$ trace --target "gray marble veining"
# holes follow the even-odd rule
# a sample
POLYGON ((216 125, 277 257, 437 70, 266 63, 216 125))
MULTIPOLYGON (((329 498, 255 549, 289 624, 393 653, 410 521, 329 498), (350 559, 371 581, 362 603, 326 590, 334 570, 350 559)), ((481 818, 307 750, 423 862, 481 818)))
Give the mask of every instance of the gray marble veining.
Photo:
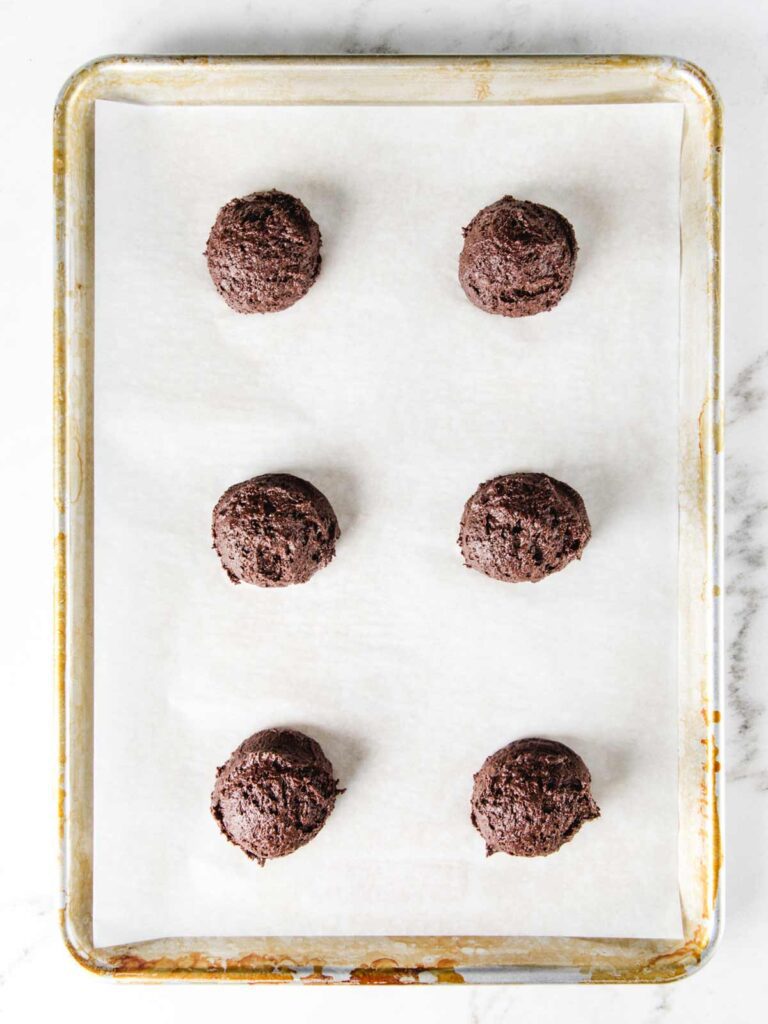
MULTIPOLYGON (((765 745, 762 730, 766 705, 754 678, 749 674, 753 659, 753 647, 760 638, 758 629, 768 607, 768 583, 765 572, 768 561, 768 490, 766 478, 755 471, 754 460, 740 452, 726 458, 726 491, 727 643, 728 736, 729 746, 728 776, 731 782, 751 777, 760 790, 768 789, 768 766, 759 759, 765 745)), ((759 436, 761 413, 768 411, 768 351, 764 351, 737 373, 727 395, 727 431, 741 440, 759 436)))

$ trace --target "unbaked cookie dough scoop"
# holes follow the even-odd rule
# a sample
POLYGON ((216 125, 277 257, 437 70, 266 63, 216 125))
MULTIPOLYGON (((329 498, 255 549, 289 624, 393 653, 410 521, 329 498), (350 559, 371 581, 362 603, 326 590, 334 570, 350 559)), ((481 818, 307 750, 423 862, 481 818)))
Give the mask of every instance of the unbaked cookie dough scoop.
POLYGON ((566 218, 551 208, 507 195, 479 212, 463 230, 464 243, 459 262, 459 281, 469 301, 486 312, 511 317, 529 316, 552 309, 571 287, 578 248, 573 227, 566 218))
POLYGON ((549 739, 529 738, 511 743, 489 756, 475 777, 471 803, 471 821, 485 841, 487 856, 501 851, 514 856, 535 857, 553 854, 575 836, 584 823, 599 817, 600 811, 591 794, 591 776, 582 758, 564 744, 549 739))
POLYGON ((537 582, 564 568, 575 559, 580 559, 591 536, 590 523, 582 497, 567 484, 541 473, 515 473, 494 478, 481 484, 465 504, 458 541, 466 566, 494 579, 506 582, 537 582))
POLYGON ((320 230, 306 206, 297 197, 275 190, 268 190, 233 199, 219 211, 209 236, 205 253, 210 276, 219 294, 232 309, 243 314, 277 312, 287 309, 307 293, 319 274, 321 238, 320 230))
POLYGON ((219 499, 213 511, 212 522, 213 545, 228 576, 234 584, 246 583, 262 587, 283 587, 307 582, 333 559, 340 530, 336 516, 327 498, 309 482, 289 474, 264 474, 231 486, 219 499))
POLYGON ((337 785, 332 766, 317 741, 299 731, 288 729, 267 729, 252 735, 237 748, 226 763, 218 769, 211 800, 211 811, 222 833, 249 857, 263 866, 267 860, 288 855, 311 841, 323 827, 334 807, 337 795, 343 792, 337 785))

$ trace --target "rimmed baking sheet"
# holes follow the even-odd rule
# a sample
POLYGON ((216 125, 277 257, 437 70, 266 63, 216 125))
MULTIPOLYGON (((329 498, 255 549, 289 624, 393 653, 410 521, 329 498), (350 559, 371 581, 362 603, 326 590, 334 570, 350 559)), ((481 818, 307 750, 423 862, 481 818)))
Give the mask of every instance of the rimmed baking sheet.
POLYGON ((680 667, 691 652, 678 650, 679 608, 689 597, 678 576, 694 576, 684 532, 678 558, 677 516, 688 487, 678 431, 685 432, 686 366, 707 355, 679 345, 680 104, 519 107, 490 105, 475 93, 469 106, 177 108, 98 104, 95 121, 95 549, 94 940, 99 947, 194 935, 516 935, 643 939, 676 950, 688 939, 680 915, 678 784, 680 667), (324 742, 349 790, 320 838, 300 853, 260 871, 221 841, 206 812, 211 771, 250 730, 277 723, 302 725, 324 742), (497 745, 534 732, 570 741, 590 763, 604 817, 555 858, 537 862, 485 859, 465 813, 472 772, 497 745), (336 562, 306 587, 274 592, 230 588, 207 545, 209 508, 228 483, 267 469, 288 469, 316 480, 339 510, 343 535, 336 562), (482 478, 518 468, 543 469, 577 486, 592 513, 595 536, 583 562, 536 587, 509 588, 465 571, 453 547, 462 501, 482 478), (222 306, 207 280, 200 252, 216 208, 230 196, 273 184, 303 196, 324 231, 324 273, 306 300, 278 318, 238 318, 222 306), (524 322, 487 317, 466 304, 454 279, 461 224, 505 190, 551 204, 571 218, 582 246, 574 289, 556 311, 524 322))

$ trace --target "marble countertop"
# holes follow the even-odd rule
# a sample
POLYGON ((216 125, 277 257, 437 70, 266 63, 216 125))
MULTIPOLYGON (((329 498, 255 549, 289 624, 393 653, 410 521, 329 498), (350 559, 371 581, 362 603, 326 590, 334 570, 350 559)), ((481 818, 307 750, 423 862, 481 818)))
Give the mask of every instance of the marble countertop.
POLYGON ((71 0, 67 4, 5 0, 0 45, 0 127, 6 146, 0 169, 0 258, 5 286, 0 293, 5 365, 0 380, 0 468, 10 487, 0 514, 6 542, 1 621, 6 625, 0 668, 6 699, 1 746, 8 789, 20 785, 0 857, 0 1016, 25 1022, 53 1015, 63 1021, 204 1020, 214 1013, 281 1013, 287 1021, 310 1013, 314 1020, 387 1020, 401 1013, 423 1021, 494 1022, 520 1017, 533 1020, 724 1021, 733 1024, 755 1020, 768 992, 762 942, 768 911, 768 724, 764 683, 768 672, 768 454, 768 233, 768 7, 754 0, 662 3, 658 0, 517 2, 510 0, 300 0, 270 3, 259 0, 167 0, 162 6, 147 0, 71 0), (664 53, 692 59, 707 71, 725 100, 726 130, 727 611, 726 828, 727 904, 725 937, 706 969, 682 983, 663 987, 541 988, 309 989, 277 987, 120 985, 90 976, 68 959, 57 932, 54 787, 55 717, 51 680, 50 551, 50 308, 51 284, 50 120, 57 89, 76 65, 108 52, 361 53, 664 53))

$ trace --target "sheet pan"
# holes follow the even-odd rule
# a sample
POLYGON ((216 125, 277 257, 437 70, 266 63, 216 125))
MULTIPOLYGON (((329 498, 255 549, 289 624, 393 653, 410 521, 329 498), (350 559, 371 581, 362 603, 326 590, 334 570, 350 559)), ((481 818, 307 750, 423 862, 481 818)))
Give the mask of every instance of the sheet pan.
POLYGON ((719 108, 710 87, 697 71, 682 63, 649 58, 367 59, 113 58, 90 67, 72 81, 57 110, 58 287, 57 328, 59 543, 60 684, 62 691, 62 826, 66 900, 63 921, 71 949, 93 967, 123 976, 155 975, 281 979, 287 977, 358 981, 475 980, 662 980, 682 974, 701 961, 717 930, 720 855, 717 804, 719 705, 719 471, 722 443, 719 386, 719 108), (159 938, 93 948, 93 495, 93 312, 93 235, 94 103, 98 98, 141 103, 236 104, 381 103, 470 105, 673 102, 685 106, 680 197, 682 246, 678 466, 678 524, 679 874, 684 940, 591 936, 502 937, 498 935, 267 938, 159 938))

